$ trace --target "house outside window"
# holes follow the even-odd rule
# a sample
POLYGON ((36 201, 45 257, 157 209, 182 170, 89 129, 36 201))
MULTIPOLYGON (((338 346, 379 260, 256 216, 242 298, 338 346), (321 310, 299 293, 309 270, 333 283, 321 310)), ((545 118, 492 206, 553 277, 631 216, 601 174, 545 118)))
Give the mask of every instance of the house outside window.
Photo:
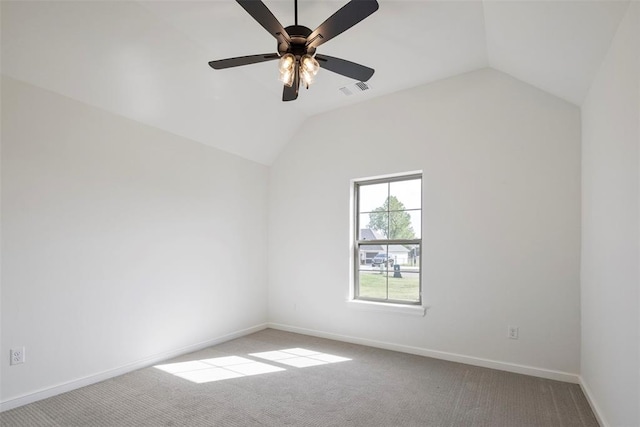
POLYGON ((422 180, 421 173, 408 175, 371 179, 359 180, 354 183, 355 216, 354 239, 355 262, 354 299, 360 300, 400 304, 417 305, 422 304, 421 275, 421 256, 422 180))

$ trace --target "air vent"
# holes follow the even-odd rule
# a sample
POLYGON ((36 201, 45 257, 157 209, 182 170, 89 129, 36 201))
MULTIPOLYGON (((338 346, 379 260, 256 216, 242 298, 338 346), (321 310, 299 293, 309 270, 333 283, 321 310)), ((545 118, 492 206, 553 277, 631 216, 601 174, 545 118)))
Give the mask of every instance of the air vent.
POLYGON ((362 92, 371 89, 371 87, 368 83, 362 82, 357 82, 351 85, 339 88, 340 91, 346 96, 350 96, 356 93, 362 92))
POLYGON ((366 84, 368 83, 362 82, 359 82, 355 83, 355 85, 360 91, 364 91, 369 89, 370 87, 366 84))

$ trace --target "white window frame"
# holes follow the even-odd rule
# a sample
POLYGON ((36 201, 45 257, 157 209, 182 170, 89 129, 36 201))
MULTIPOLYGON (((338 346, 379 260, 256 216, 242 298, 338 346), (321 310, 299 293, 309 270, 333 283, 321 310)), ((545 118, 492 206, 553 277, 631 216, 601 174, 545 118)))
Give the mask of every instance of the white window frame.
POLYGON ((352 181, 352 244, 352 276, 349 302, 354 303, 356 308, 368 310, 385 311, 424 315, 426 310, 423 297, 422 254, 423 247, 422 242, 422 223, 420 238, 412 239, 394 239, 360 240, 360 215, 359 190, 361 186, 368 185, 420 179, 421 185, 421 198, 420 202, 421 222, 423 209, 422 193, 423 177, 421 171, 400 174, 358 179, 352 181), (420 256, 418 265, 419 271, 419 296, 418 301, 409 301, 362 297, 359 294, 360 264, 360 246, 375 244, 384 246, 389 245, 415 245, 419 246, 420 256))

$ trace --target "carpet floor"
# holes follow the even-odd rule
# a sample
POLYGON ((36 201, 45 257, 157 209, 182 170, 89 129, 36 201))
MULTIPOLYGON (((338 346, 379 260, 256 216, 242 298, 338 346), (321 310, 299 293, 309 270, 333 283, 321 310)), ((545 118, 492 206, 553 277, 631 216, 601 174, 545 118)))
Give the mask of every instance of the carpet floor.
POLYGON ((92 385, 1 413, 1 426, 231 426, 479 426, 495 427, 560 426, 598 426, 596 419, 578 385, 318 338, 269 329, 92 385))

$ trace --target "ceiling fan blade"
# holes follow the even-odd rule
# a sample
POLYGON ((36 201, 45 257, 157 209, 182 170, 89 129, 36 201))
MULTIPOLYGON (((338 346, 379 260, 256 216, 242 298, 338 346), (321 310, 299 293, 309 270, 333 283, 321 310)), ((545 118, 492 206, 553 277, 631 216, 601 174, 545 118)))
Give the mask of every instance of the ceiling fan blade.
POLYGON ((307 46, 315 48, 335 37, 358 23, 376 11, 379 6, 377 0, 352 0, 344 6, 326 20, 307 37, 307 46))
POLYGON ((351 78, 364 82, 371 78, 375 71, 374 69, 349 61, 342 59, 325 55, 317 54, 316 53, 315 58, 318 62, 321 68, 326 69, 335 73, 351 78))
POLYGON ((287 101, 292 101, 297 99, 298 95, 298 90, 293 86, 289 87, 289 86, 284 85, 283 95, 282 100, 286 102, 287 101))
POLYGON ((236 0, 247 12, 275 38, 281 43, 285 42, 290 45, 290 36, 274 15, 261 0, 236 0))
POLYGON ((223 69, 257 63, 278 59, 281 57, 275 53, 270 53, 268 54, 263 54, 246 56, 210 61, 209 64, 213 69, 223 69))

